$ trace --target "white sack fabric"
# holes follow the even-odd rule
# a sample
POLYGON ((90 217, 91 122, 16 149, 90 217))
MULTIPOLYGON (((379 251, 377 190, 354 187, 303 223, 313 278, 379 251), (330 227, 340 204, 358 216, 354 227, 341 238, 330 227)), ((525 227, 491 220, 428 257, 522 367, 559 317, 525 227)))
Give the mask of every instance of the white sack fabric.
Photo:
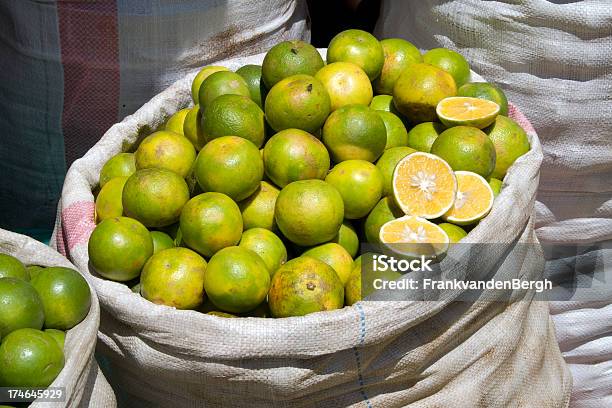
MULTIPOLYGON (((100 313, 99 303, 91 282, 91 278, 86 275, 91 291, 91 308, 86 318, 76 326, 68 331, 64 348, 65 360, 65 367, 49 387, 65 387, 66 402, 35 402, 29 406, 35 408, 58 407, 87 407, 104 408, 116 406, 115 395, 98 366, 94 357, 100 313)), ((78 270, 61 255, 51 248, 26 236, 0 229, 0 252, 14 256, 26 265, 55 266, 61 266, 78 270)))

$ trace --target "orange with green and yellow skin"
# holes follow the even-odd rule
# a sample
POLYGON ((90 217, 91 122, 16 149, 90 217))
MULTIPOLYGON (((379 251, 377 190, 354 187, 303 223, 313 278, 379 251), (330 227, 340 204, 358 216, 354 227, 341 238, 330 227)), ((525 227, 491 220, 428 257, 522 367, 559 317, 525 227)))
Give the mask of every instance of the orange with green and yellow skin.
POLYGON ((400 112, 396 109, 393 103, 393 95, 375 95, 372 99, 371 103, 370 103, 369 107, 377 111, 383 111, 390 112, 403 119, 400 112))
POLYGON ((190 110, 190 108, 186 108, 178 111, 173 115, 169 118, 164 127, 165 131, 169 131, 183 135, 184 133, 183 129, 186 116, 190 110))
POLYGON ((180 218, 180 230, 185 244, 204 256, 209 257, 221 249, 230 246, 236 245, 240 240, 243 230, 242 216, 236 203, 224 194, 213 192, 207 192, 194 197, 186 203, 180 218))
POLYGON ((329 170, 330 164, 330 158, 327 150, 322 142, 311 134, 299 129, 287 129, 277 133, 268 140, 264 148, 263 156, 266 175, 279 187, 283 187, 294 181, 310 179, 323 179, 329 170))
POLYGON ((52 329, 45 329, 44 332, 55 339, 57 343, 63 351, 64 348, 66 336, 66 332, 62 330, 52 329))
POLYGON ((231 135, 238 136, 250 141, 259 148, 264 144, 265 135, 264 112, 248 96, 231 95, 222 95, 212 101, 204 111, 201 118, 201 128, 203 132, 205 140, 208 142, 219 137, 231 135))
POLYGON ((352 257, 356 256, 359 250, 359 238, 355 229, 348 219, 344 221, 340 228, 338 234, 331 240, 334 242, 342 246, 350 255, 352 257))
POLYGON ((301 256, 309 256, 325 263, 333 268, 343 285, 348 281, 353 265, 353 258, 342 246, 336 243, 326 243, 315 247, 314 247, 304 252, 301 256))
POLYGON ((348 280, 345 285, 345 303, 347 306, 351 306, 362 299, 361 278, 362 277, 361 264, 354 266, 352 270, 348 280))
POLYGON ((285 237, 297 245, 310 246, 329 241, 337 235, 344 218, 344 207, 342 196, 334 187, 322 180, 301 180, 289 184, 281 190, 276 202, 275 213, 275 220, 280 230, 285 237))
POLYGON ((249 88, 245 80, 239 75, 233 72, 227 71, 218 71, 207 77, 202 83, 199 90, 198 103, 201 109, 205 110, 212 101, 221 95, 232 94, 250 97, 250 93, 249 88))
POLYGON ((133 153, 119 153, 108 160, 101 169, 99 180, 100 187, 102 187, 110 180, 115 177, 125 176, 130 177, 136 170, 135 158, 133 153))
POLYGON ((502 180, 510 167, 518 158, 526 153, 530 150, 530 144, 526 132, 513 120, 505 116, 498 115, 494 123, 483 130, 490 138, 495 148, 496 156, 495 168, 491 174, 492 177, 502 180))
POLYGON ((380 243, 379 234, 381 227, 387 222, 405 215, 401 209, 396 205, 392 196, 386 196, 381 199, 372 210, 365 220, 364 227, 365 235, 367 242, 375 244, 380 243))
POLYGON ((398 111, 404 115, 410 121, 416 124, 418 123, 437 120, 436 107, 439 101, 447 97, 455 96, 457 91, 455 82, 452 76, 445 71, 437 67, 422 63, 410 64, 401 74, 394 85, 393 92, 393 102, 398 111))
POLYGON ((207 266, 206 261, 199 255, 190 249, 177 247, 163 250, 155 254, 148 260, 143 269, 140 280, 141 286, 140 293, 146 299, 154 303, 170 306, 179 309, 194 309, 203 303, 205 297, 204 290, 204 277, 207 266))
POLYGON ((415 150, 409 147, 403 146, 398 146, 386 150, 376 162, 376 166, 381 172, 383 179, 383 196, 393 195, 393 173, 397 164, 402 159, 408 155, 415 152, 415 150))
POLYGON ((249 197, 238 204, 242 213, 242 217, 245 230, 253 228, 264 228, 274 232, 277 228, 274 218, 274 211, 276 200, 280 190, 266 181, 262 181, 259 188, 249 197))
POLYGON ((206 144, 197 157, 194 168, 195 177, 203 192, 219 192, 225 194, 237 202, 245 199, 255 192, 260 185, 264 172, 263 160, 257 147, 249 141, 243 138, 235 136, 224 136, 213 140, 206 144))
POLYGON ((423 61, 420 51, 411 43, 405 40, 397 38, 385 39, 380 41, 384 55, 384 62, 381 74, 374 82, 374 88, 378 94, 382 94, 391 95, 396 81, 405 68, 414 63, 419 63, 423 61))
POLYGON ((361 67, 372 81, 379 77, 383 68, 385 58, 383 49, 379 41, 371 34, 365 31, 356 29, 350 29, 339 33, 330 41, 327 52, 327 63, 330 64, 336 62, 351 62, 361 67))
POLYGON ((212 74, 216 72, 223 71, 229 71, 228 68, 220 66, 207 66, 200 70, 194 79, 192 83, 191 92, 192 98, 196 106, 199 102, 199 90, 203 82, 207 78, 212 74))
POLYGON ((421 151, 429 153, 434 142, 437 138, 446 128, 443 124, 436 122, 423 122, 413 127, 408 133, 408 146, 418 151, 421 151))
POLYGON ((223 311, 234 313, 243 313, 253 310, 265 300, 270 286, 270 274, 263 260, 257 254, 250 250, 240 247, 234 246, 220 250, 210 259, 204 279, 204 287, 209 298, 213 304, 223 311))
POLYGON ((158 131, 144 138, 135 153, 136 169, 157 168, 163 168, 174 172, 184 178, 188 175, 195 160, 196 156, 195 148, 187 138, 180 134, 168 131, 158 131))
POLYGON ((270 89, 265 102, 265 113, 267 121, 271 128, 278 132, 285 129, 296 128, 312 133, 317 132, 323 125, 330 112, 331 106, 330 98, 323 84, 317 79, 308 75, 294 75, 280 81, 270 89))
POLYGON ((3 340, 9 333, 22 328, 27 328, 42 329, 45 320, 44 307, 41 298, 33 287, 27 281, 12 277, 0 278, 0 340, 3 340))
POLYGON ((461 170, 474 172, 485 178, 489 177, 495 168, 496 164, 496 150, 494 145, 490 138, 481 130, 473 127, 463 126, 456 126, 442 132, 434 142, 431 149, 431 153, 440 157, 446 161, 455 172, 461 170))
POLYGON ((437 225, 444 230, 448 236, 451 244, 459 242, 463 237, 467 236, 467 232, 461 227, 454 224, 448 223, 441 223, 437 225))
POLYGON ((153 254, 160 252, 162 250, 171 248, 175 247, 174 240, 167 234, 161 231, 150 231, 153 243, 153 254))
POLYGON ((449 73, 455 81, 458 88, 470 80, 470 67, 466 59, 460 54, 449 49, 441 48, 435 48, 426 52, 423 56, 423 62, 440 68, 449 73))
POLYGON ((494 197, 497 197, 501 191, 503 183, 501 180, 495 178, 491 178, 487 181, 489 185, 493 191, 494 195, 494 197))
POLYGON ((385 124, 378 112, 373 110, 366 106, 358 105, 347 105, 333 112, 325 122, 322 139, 330 154, 333 161, 337 163, 353 159, 374 162, 384 151, 387 140, 385 124))
POLYGON ((263 108, 267 91, 262 80, 262 67, 259 65, 250 65, 241 66, 236 72, 239 75, 245 80, 249 89, 251 98, 262 110, 263 108))
POLYGON ((319 79, 326 89, 330 97, 332 111, 346 105, 353 104, 369 105, 373 97, 372 85, 366 73, 358 65, 348 62, 336 62, 323 67, 316 73, 315 78, 319 79))
POLYGON ((124 214, 139 221, 148 227, 163 227, 178 221, 183 206, 189 199, 189 189, 184 179, 176 173, 166 169, 156 168, 141 169, 128 178, 123 189, 122 201, 124 214))
POLYGON ((94 270, 104 278, 116 281, 128 281, 139 276, 142 268, 147 260, 153 253, 153 243, 149 231, 139 222, 133 219, 125 217, 119 217, 104 220, 96 226, 90 237, 88 244, 89 259, 94 270))
POLYGON ((248 249, 259 255, 264 262, 271 276, 275 273, 278 268, 287 261, 287 251, 281 239, 275 234, 267 229, 259 228, 254 228, 243 231, 239 246, 243 248, 248 249))
POLYGON ((483 99, 489 100, 496 103, 500 106, 499 115, 508 116, 508 103, 506 95, 500 88, 493 84, 485 82, 470 82, 472 83, 467 83, 459 87, 457 91, 457 96, 473 97, 483 99))
POLYGON ((116 177, 112 179, 103 186, 97 196, 95 202, 96 218, 98 222, 110 218, 118 217, 123 215, 122 195, 124 186, 128 179, 127 175, 122 177, 116 177))
POLYGON ((31 282, 33 287, 39 294, 44 306, 45 322, 44 327, 49 329, 68 330, 75 326, 85 318, 89 312, 91 304, 91 292, 86 280, 79 273, 72 269, 63 267, 48 267, 39 273, 31 282))
POLYGON ((272 47, 265 55, 262 66, 262 78, 266 87, 270 89, 280 81, 290 76, 301 74, 314 76, 316 72, 324 66, 324 62, 318 51, 311 44, 298 40, 284 41, 272 47))
POLYGON ((405 125, 399 117, 392 113, 384 111, 377 111, 384 123, 386 130, 387 141, 385 146, 385 150, 395 147, 402 146, 407 146, 408 142, 408 134, 405 125))
POLYGON ((196 104, 193 108, 192 107, 186 116, 183 129, 184 136, 189 140, 197 151, 201 150, 206 143, 205 135, 201 125, 202 110, 201 112, 199 104, 196 104))
POLYGON ((64 366, 64 357, 63 352, 55 339, 50 335, 42 331, 30 328, 25 328, 14 331, 5 338, 0 345, 0 387, 14 387, 43 388, 47 387, 52 383, 62 370, 64 366))
POLYGON ((26 267, 26 269, 30 278, 32 278, 36 276, 41 270, 45 269, 45 267, 37 265, 30 265, 26 267))
POLYGON ((307 256, 301 256, 286 263, 278 269, 273 278, 268 296, 268 302, 272 316, 278 318, 282 317, 301 316, 316 312, 343 308, 344 298, 344 287, 339 277, 332 267, 317 259, 307 256))
POLYGON ((342 197, 344 204, 344 216, 348 219, 357 219, 366 216, 378 202, 382 196, 383 188, 383 177, 379 169, 373 164, 367 161, 361 160, 347 160, 338 164, 330 171, 325 180, 329 184, 336 188, 342 197))
POLYGON ((28 281, 31 279, 23 263, 16 258, 10 255, 6 254, 0 254, 0 278, 8 277, 12 277, 28 281))
POLYGON ((220 311, 209 311, 211 312, 207 312, 206 314, 219 317, 226 318, 237 318, 238 316, 228 313, 220 311))

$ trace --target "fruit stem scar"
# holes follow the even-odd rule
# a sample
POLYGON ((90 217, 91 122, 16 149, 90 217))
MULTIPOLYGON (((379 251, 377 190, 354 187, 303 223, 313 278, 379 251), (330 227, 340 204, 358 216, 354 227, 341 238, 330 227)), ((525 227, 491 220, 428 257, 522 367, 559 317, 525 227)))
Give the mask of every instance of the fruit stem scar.
POLYGON ((307 86, 307 91, 310 92, 312 92, 313 86, 314 85, 310 84, 307 86))
POLYGON ((306 286, 308 290, 312 290, 311 291, 315 289, 315 287, 316 287, 314 283, 310 282, 306 284, 306 286))

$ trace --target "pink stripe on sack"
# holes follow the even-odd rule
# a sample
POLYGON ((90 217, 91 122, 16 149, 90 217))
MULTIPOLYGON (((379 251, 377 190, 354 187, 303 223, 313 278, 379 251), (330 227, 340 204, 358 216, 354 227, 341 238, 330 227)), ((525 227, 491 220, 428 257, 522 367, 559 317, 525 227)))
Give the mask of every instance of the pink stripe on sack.
POLYGON ((63 245, 67 247, 69 251, 79 244, 87 243, 91 234, 96 227, 94 219, 95 210, 95 206, 94 202, 79 201, 62 210, 61 216, 64 241, 63 245))
POLYGON ((532 125, 529 121, 524 115, 516 106, 511 103, 508 104, 509 113, 509 117, 517 122, 527 133, 531 133, 536 134, 535 130, 532 125))

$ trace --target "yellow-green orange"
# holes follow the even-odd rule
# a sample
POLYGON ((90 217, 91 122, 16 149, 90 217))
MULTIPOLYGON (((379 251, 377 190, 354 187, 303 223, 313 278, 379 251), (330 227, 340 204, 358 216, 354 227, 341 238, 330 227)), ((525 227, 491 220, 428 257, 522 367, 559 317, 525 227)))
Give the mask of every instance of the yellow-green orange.
POLYGON ((260 185, 264 172, 263 160, 257 147, 251 142, 243 138, 235 136, 224 136, 213 140, 206 144, 198 154, 194 169, 197 182, 204 192, 217 192, 225 194, 236 201, 243 200, 255 192, 260 185))
POLYGON ((34 288, 27 282, 18 278, 8 277, 0 278, 0 340, 3 340, 9 333, 22 328, 27 328, 42 329, 45 318, 42 300, 34 288))
POLYGON ((43 303, 44 308, 45 320, 44 327, 52 329, 67 330, 75 326, 83 320, 89 312, 91 304, 91 295, 89 286, 83 276, 74 270, 69 268, 61 267, 48 267, 39 273, 32 281, 32 285, 39 295, 43 303))
POLYGON ((183 130, 184 135, 192 144, 197 151, 201 150, 206 142, 204 134, 201 123, 202 112, 201 112, 199 104, 196 104, 193 108, 192 107, 187 115, 186 114, 183 130))
POLYGON ((151 231, 151 235, 153 244, 153 254, 160 252, 162 250, 174 247, 175 246, 174 241, 169 235, 161 231, 151 231))
POLYGON ((231 94, 240 95, 250 97, 250 93, 249 88, 245 80, 239 75, 233 72, 227 71, 220 71, 212 73, 202 83, 199 90, 198 102, 202 110, 205 109, 213 100, 222 95, 231 94))
POLYGON ((157 168, 163 168, 174 172, 182 177, 186 177, 189 173, 196 157, 196 152, 194 147, 190 141, 180 134, 168 131, 158 131, 146 137, 141 143, 135 153, 136 169, 157 168))
POLYGON ((324 125, 322 140, 329 151, 333 161, 337 163, 346 160, 356 159, 374 162, 384 151, 387 140, 385 124, 378 112, 373 110, 366 106, 358 105, 347 105, 331 113, 324 125))
POLYGON ((344 301, 344 287, 339 277, 332 267, 317 259, 306 256, 302 256, 285 263, 276 273, 273 277, 268 297, 268 302, 272 316, 277 317, 301 316, 316 312, 342 308, 344 301))
POLYGON ((239 75, 245 80, 249 89, 251 99, 263 110, 265 100, 266 90, 262 80, 262 67, 259 65, 253 65, 249 64, 239 68, 236 72, 239 75))
POLYGON ((326 243, 310 249, 303 253, 302 256, 308 256, 320 260, 333 268, 343 285, 344 286, 348 280, 353 266, 353 260, 350 254, 340 245, 336 243, 326 243))
POLYGON ((280 230, 286 238, 298 245, 309 246, 329 241, 335 237, 339 230, 344 218, 344 206, 341 194, 331 185, 321 180, 303 180, 291 183, 282 189, 277 199, 275 209, 275 219, 280 230))
POLYGON ((265 112, 266 118, 271 128, 278 132, 285 129, 296 128, 312 133, 316 132, 321 128, 330 112, 331 106, 330 98, 324 86, 318 79, 308 75, 295 75, 286 78, 274 85, 267 95, 265 103, 265 112))
POLYGON ((26 267, 26 269, 30 278, 32 278, 36 276, 39 272, 45 268, 45 267, 37 265, 30 265, 26 267))
POLYGON ((220 311, 211 311, 206 313, 206 314, 223 318, 237 318, 238 316, 228 313, 220 311))
POLYGON ((460 54, 451 50, 443 48, 436 48, 428 51, 423 55, 423 62, 440 68, 449 73, 453 78, 457 86, 459 87, 469 81, 470 75, 470 66, 464 57, 460 54))
POLYGON ((10 255, 6 254, 0 254, 0 278, 8 277, 12 277, 20 279, 27 281, 30 279, 29 275, 23 263, 16 258, 10 255))
POLYGON ((359 249, 359 238, 355 229, 349 220, 345 220, 341 226, 338 233, 332 241, 341 245, 353 258, 358 253, 359 249))
POLYGON ((340 163, 335 166, 326 177, 325 181, 337 189, 342 197, 344 204, 344 216, 348 219, 357 219, 366 216, 378 202, 382 196, 383 188, 383 177, 381 171, 373 164, 364 160, 348 160, 340 163))
POLYGON ((208 296, 213 304, 222 310, 232 313, 243 313, 254 309, 264 301, 270 287, 270 274, 263 260, 253 251, 240 247, 235 246, 222 249, 210 259, 204 279, 204 287, 208 296))
POLYGON ((530 145, 526 132, 513 120, 505 116, 498 115, 495 122, 490 126, 484 130, 492 141, 495 148, 496 156, 496 164, 491 176, 498 179, 502 180, 510 166, 514 163, 516 159, 529 151, 530 145))
POLYGON ((97 273, 105 278, 117 281, 128 281, 139 276, 142 268, 146 261, 153 253, 153 243, 149 231, 139 222, 133 219, 125 217, 118 217, 103 221, 95 228, 90 237, 88 245, 89 259, 93 268, 97 273))
POLYGON ((499 114, 506 116, 508 115, 508 103, 506 95, 500 88, 493 84, 485 82, 470 82, 472 83, 467 83, 459 87, 457 91, 457 96, 474 97, 489 100, 496 103, 500 106, 499 114))
POLYGON ((396 81, 403 70, 412 63, 419 63, 423 61, 420 51, 411 43, 405 40, 397 38, 391 38, 380 41, 384 55, 384 62, 380 77, 374 81, 374 86, 377 93, 391 95, 396 81))
POLYGON ((37 387, 44 388, 49 386, 64 368, 64 357, 63 352, 55 339, 50 335, 42 331, 30 328, 24 328, 15 331, 5 337, 0 345, 0 387, 22 387, 33 388, 37 387))
POLYGON ((183 135, 183 129, 184 123, 186 116, 190 110, 190 108, 185 108, 178 111, 173 115, 169 118, 165 125, 164 129, 169 131, 183 135))
POLYGON ((192 98, 196 106, 199 102, 199 90, 204 80, 213 73, 221 71, 229 71, 228 68, 220 66, 208 66, 200 70, 194 79, 192 83, 191 92, 192 98))
POLYGON ((351 306, 362 299, 361 288, 361 265, 355 265, 352 270, 348 280, 345 285, 345 303, 347 306, 351 306))
POLYGON ((269 139, 264 148, 263 156, 266 175, 278 186, 282 187, 294 181, 310 179, 323 179, 329 170, 330 164, 330 158, 327 150, 321 141, 307 132, 297 129, 287 129, 277 133, 269 139))
POLYGON ((474 172, 486 178, 492 173, 495 167, 496 159, 496 154, 494 145, 490 138, 482 131, 476 128, 464 126, 457 126, 448 129, 441 133, 432 145, 431 152, 445 160, 451 166, 454 171, 462 170, 474 172))
POLYGON ((365 298, 371 294, 376 290, 374 287, 374 281, 377 279, 382 279, 388 281, 392 281, 402 277, 401 273, 389 269, 382 271, 378 269, 374 270, 372 259, 374 253, 367 253, 355 259, 353 271, 358 268, 359 272, 357 277, 352 274, 352 279, 359 279, 359 286, 361 290, 361 298, 365 298), (365 259, 366 262, 363 264, 361 259, 365 259))
POLYGON ((451 244, 459 242, 463 237, 467 236, 467 232, 461 227, 454 224, 448 223, 441 223, 437 225, 444 230, 448 236, 451 244))
POLYGON ((452 76, 443 70, 431 65, 420 63, 410 65, 401 73, 396 82, 393 89, 393 101, 396 108, 413 123, 418 123, 437 120, 436 107, 439 101, 447 97, 455 96, 456 92, 456 87, 455 82, 452 76))
POLYGON ((327 52, 327 63, 330 64, 336 62, 351 62, 361 67, 372 81, 378 77, 381 73, 385 59, 383 49, 379 41, 371 34, 365 31, 356 29, 350 29, 341 32, 331 39, 327 52))
POLYGON ((389 149, 394 147, 403 146, 407 146, 408 142, 408 134, 405 125, 399 117, 392 113, 384 111, 377 111, 377 112, 385 124, 387 140, 386 142, 385 149, 389 149))
POLYGON ((122 194, 124 186, 128 178, 127 176, 113 178, 102 187, 95 201, 96 218, 99 221, 109 218, 119 217, 123 215, 122 194))
POLYGON ((190 249, 177 247, 163 250, 153 255, 144 266, 140 279, 141 287, 140 293, 146 299, 154 303, 170 306, 179 309, 194 309, 204 302, 204 278, 207 266, 206 261, 199 255, 190 249))
POLYGON ((437 122, 423 122, 413 127, 408 133, 408 146, 416 150, 429 153, 434 142, 437 138, 446 128, 445 126, 437 122))
POLYGON ((183 241, 191 248, 208 258, 221 249, 230 246, 236 245, 240 240, 243 230, 243 225, 240 211, 236 203, 224 194, 213 192, 201 194, 189 200, 183 209, 180 219, 180 229, 183 241))
POLYGON ((491 188, 493 192, 495 197, 497 197, 501 191, 503 182, 501 180, 494 178, 490 178, 488 181, 489 185, 491 188))
POLYGON ((264 228, 272 231, 276 230, 276 224, 274 218, 274 211, 276 200, 280 190, 268 182, 262 181, 259 188, 249 197, 238 204, 242 213, 242 217, 245 230, 253 228, 264 228))
POLYGON ((365 235, 367 242, 375 244, 380 243, 379 234, 381 227, 387 222, 405 215, 401 209, 396 204, 392 196, 388 196, 382 198, 375 206, 367 217, 364 226, 365 235))
POLYGON ((296 40, 284 41, 273 46, 265 55, 262 65, 262 78, 266 87, 269 89, 282 80, 290 76, 295 75, 302 74, 314 76, 318 70, 324 66, 324 62, 321 56, 315 47, 303 41, 296 40))
POLYGON ((231 135, 238 136, 250 141, 259 148, 263 145, 265 135, 264 114, 257 104, 248 97, 230 94, 220 96, 210 103, 204 111, 201 120, 201 127, 206 141, 210 141, 219 137, 231 135))
POLYGON ((416 151, 414 148, 403 146, 388 148, 377 161, 376 166, 380 171, 383 178, 383 196, 392 195, 393 193, 393 172, 398 162, 406 156, 416 151))
POLYGON ((102 187, 110 180, 115 177, 126 176, 131 176, 136 171, 135 158, 133 153, 119 153, 108 160, 101 169, 99 180, 100 187, 102 187))
POLYGON ((62 330, 54 329, 45 329, 44 332, 55 339, 57 343, 60 347, 63 350, 65 343, 66 336, 66 332, 62 330))
POLYGON ((398 115, 399 113, 393 104, 393 95, 375 95, 372 100, 369 106, 372 109, 379 111, 385 111, 393 113, 398 115))
POLYGON ((141 222, 148 227, 161 227, 169 225, 177 221, 180 215, 183 206, 189 198, 189 189, 184 179, 176 173, 166 169, 158 168, 141 169, 128 178, 123 190, 122 202, 125 215, 141 222))
POLYGON ((346 105, 353 104, 369 105, 373 97, 373 92, 371 83, 365 72, 358 66, 349 62, 336 62, 325 66, 316 73, 315 77, 321 81, 325 87, 330 97, 332 111, 346 105))
POLYGON ((244 231, 239 244, 240 247, 250 250, 259 255, 264 262, 271 276, 275 273, 278 268, 287 261, 287 251, 281 239, 275 234, 267 229, 259 228, 253 228, 244 231))

